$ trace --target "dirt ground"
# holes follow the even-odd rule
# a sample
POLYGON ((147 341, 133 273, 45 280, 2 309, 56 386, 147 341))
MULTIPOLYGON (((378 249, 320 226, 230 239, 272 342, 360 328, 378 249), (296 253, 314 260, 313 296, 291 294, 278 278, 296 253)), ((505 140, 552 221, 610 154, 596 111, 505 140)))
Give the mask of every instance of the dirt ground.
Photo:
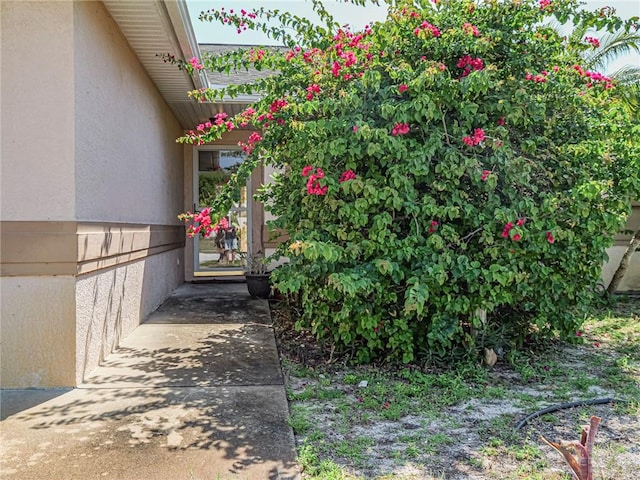
MULTIPOLYGON (((502 389, 498 398, 483 395, 441 408, 437 416, 424 418, 416 405, 416 414, 406 413, 394 421, 374 416, 361 421, 354 402, 351 417, 343 415, 351 400, 359 398, 359 386, 345 380, 350 376, 367 375, 360 367, 354 367, 328 349, 320 348, 313 338, 292 328, 290 313, 272 302, 272 315, 289 391, 299 399, 290 404, 303 408, 313 427, 312 432, 296 433, 297 447, 317 444, 322 455, 339 466, 346 475, 338 478, 391 479, 569 479, 568 469, 560 454, 539 440, 540 434, 550 441, 579 440, 581 427, 589 423, 590 415, 602 417, 594 448, 594 480, 635 480, 640 470, 640 400, 637 395, 640 384, 636 363, 625 371, 632 377, 603 382, 597 380, 613 372, 611 365, 620 365, 624 356, 614 349, 608 350, 606 335, 587 340, 583 346, 559 345, 552 354, 567 375, 557 377, 558 383, 577 384, 557 393, 563 386, 550 381, 538 382, 535 377, 523 381, 522 374, 506 363, 499 363, 489 370, 489 379, 502 389), (561 409, 531 420, 516 432, 515 425, 528 415, 550 405, 595 398, 625 398, 625 401, 561 409), (302 399, 305 389, 327 385, 339 391, 328 399, 317 395, 302 399), (341 446, 362 443, 364 448, 341 451, 341 446), (593 361, 594 345, 597 345, 598 363, 593 361), (579 385, 583 377, 589 386, 579 385), (345 418, 351 418, 348 426, 344 426, 345 418)), ((640 358, 636 336, 626 347, 633 362, 640 358)), ((639 298, 623 311, 639 321, 640 305, 639 298)), ((305 478, 325 478, 311 475, 305 478)))

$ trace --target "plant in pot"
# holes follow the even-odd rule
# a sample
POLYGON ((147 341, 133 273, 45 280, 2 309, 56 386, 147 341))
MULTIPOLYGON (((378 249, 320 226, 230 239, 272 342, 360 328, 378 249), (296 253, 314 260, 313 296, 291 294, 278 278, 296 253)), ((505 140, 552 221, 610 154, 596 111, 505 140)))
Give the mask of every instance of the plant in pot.
POLYGON ((258 253, 249 255, 246 266, 245 277, 249 294, 253 297, 260 298, 269 298, 271 292, 270 273, 267 269, 267 261, 262 253, 258 253))

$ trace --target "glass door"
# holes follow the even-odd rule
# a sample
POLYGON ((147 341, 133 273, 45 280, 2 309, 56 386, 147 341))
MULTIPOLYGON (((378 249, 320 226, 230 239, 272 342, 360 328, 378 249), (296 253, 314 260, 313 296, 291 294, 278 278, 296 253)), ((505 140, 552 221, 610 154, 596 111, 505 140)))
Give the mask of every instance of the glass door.
MULTIPOLYGON (((248 189, 246 184, 235 191, 233 203, 227 214, 215 227, 209 236, 203 235, 196 237, 194 247, 194 276, 204 276, 243 275, 250 241, 248 189)), ((199 211, 210 205, 224 184, 228 182, 230 177, 238 168, 245 158, 244 151, 230 149, 198 149, 194 174, 195 209, 199 211)))

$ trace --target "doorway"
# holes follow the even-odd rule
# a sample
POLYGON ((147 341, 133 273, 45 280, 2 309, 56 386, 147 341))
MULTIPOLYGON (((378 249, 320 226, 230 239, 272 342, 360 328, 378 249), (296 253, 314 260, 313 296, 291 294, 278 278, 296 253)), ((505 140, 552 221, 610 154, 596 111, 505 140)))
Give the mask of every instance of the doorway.
MULTIPOLYGON (((194 238, 194 276, 201 277, 214 276, 242 276, 244 272, 251 243, 250 234, 250 208, 248 183, 236 189, 233 195, 233 203, 225 216, 210 235, 199 235, 194 238)), ((201 147, 194 150, 194 211, 199 211, 211 205, 213 200, 247 156, 243 151, 228 147, 201 147)))

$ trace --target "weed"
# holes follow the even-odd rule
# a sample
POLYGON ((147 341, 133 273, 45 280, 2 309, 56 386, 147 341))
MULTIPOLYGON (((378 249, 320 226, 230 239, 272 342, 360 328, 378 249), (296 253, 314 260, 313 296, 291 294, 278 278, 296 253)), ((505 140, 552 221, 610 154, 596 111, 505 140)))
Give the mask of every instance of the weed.
POLYGON ((305 445, 299 449, 298 460, 306 478, 312 478, 326 480, 355 480, 357 478, 345 472, 343 468, 337 465, 332 460, 321 460, 317 451, 312 445, 305 445))
POLYGON ((358 383, 358 377, 354 374, 346 374, 343 378, 343 383, 347 385, 353 385, 357 383, 358 383))
POLYGON ((295 405, 295 404, 290 407, 291 412, 288 421, 288 425, 293 429, 295 434, 302 434, 308 431, 313 425, 309 417, 310 417, 308 409, 301 405, 295 405))
POLYGON ((454 443, 454 439, 446 434, 442 433, 437 433, 427 438, 425 445, 425 451, 430 454, 434 454, 438 452, 441 447, 454 443))

